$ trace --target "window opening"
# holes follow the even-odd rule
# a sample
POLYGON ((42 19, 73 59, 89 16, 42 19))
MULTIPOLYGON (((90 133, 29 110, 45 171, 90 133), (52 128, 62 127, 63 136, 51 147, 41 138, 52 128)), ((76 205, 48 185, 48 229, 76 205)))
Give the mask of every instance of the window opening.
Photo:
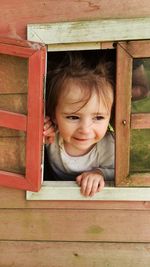
MULTIPOLYGON (((74 51, 70 52, 74 55, 79 54, 84 58, 88 65, 92 66, 96 65, 98 61, 101 61, 112 62, 113 66, 113 74, 112 72, 113 80, 113 81, 115 85, 115 80, 116 60, 116 53, 115 49, 106 49, 102 50, 94 50, 78 51, 74 51)), ((64 59, 68 53, 67 51, 65 52, 48 52, 47 63, 47 73, 56 68, 64 59)), ((44 181, 55 181, 60 180, 56 175, 50 166, 46 147, 45 150, 44 171, 44 181)), ((110 122, 109 126, 109 130, 110 130, 112 135, 114 136, 115 132, 115 111, 114 106, 115 108, 115 104, 113 104, 112 113, 110 122)), ((47 77, 46 96, 45 98, 47 103, 49 93, 48 86, 48 74, 47 77)), ((110 181, 111 186, 112 184, 112 178, 108 183, 108 185, 110 181)), ((62 177, 62 180, 66 180, 67 181, 68 180, 62 177)), ((74 180, 76 179, 70 178, 70 180, 74 180)), ((107 184, 107 179, 106 182, 107 184)), ((114 94, 115 95, 115 91, 114 94)), ((115 100, 115 96, 114 97, 115 100)))

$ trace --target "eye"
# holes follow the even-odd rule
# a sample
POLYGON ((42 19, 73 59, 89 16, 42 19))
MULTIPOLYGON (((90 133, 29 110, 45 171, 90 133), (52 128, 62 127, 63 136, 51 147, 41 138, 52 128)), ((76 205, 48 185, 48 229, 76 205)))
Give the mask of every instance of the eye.
POLYGON ((95 121, 99 121, 104 119, 104 116, 98 115, 94 117, 94 119, 95 121))
POLYGON ((70 115, 65 117, 69 120, 78 120, 79 118, 79 116, 74 115, 70 115))

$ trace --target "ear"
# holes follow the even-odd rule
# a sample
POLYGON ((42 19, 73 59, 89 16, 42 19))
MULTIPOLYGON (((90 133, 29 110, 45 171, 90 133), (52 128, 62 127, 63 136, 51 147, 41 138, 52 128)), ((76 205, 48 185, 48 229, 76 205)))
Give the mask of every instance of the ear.
POLYGON ((57 121, 55 117, 53 120, 52 118, 52 123, 55 130, 57 129, 57 121))

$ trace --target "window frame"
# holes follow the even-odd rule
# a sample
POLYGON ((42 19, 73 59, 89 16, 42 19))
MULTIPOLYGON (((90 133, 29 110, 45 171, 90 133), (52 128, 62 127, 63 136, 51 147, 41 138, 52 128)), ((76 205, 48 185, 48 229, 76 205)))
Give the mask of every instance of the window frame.
POLYGON ((0 170, 0 185, 26 190, 38 191, 41 186, 41 150, 43 139, 42 135, 43 125, 43 84, 45 73, 45 66, 46 50, 45 45, 22 40, 18 40, 6 38, 0 38, 0 53, 6 55, 15 56, 23 58, 28 59, 28 95, 27 108, 28 110, 27 115, 22 114, 13 112, 9 112, 4 110, 0 110, 0 126, 12 129, 24 131, 26 134, 26 168, 25 175, 0 170))
MULTIPOLYGON (((150 18, 138 18, 136 19, 125 19, 103 20, 92 21, 72 22, 41 24, 31 24, 27 26, 28 35, 28 39, 34 41, 41 41, 47 45, 49 51, 82 50, 87 49, 97 49, 112 48, 114 41, 136 40, 149 39, 150 33, 150 18)), ((78 200, 88 200, 79 193, 79 188, 74 181, 68 187, 66 182, 50 182, 44 182, 41 189, 38 193, 27 192, 27 199, 34 200, 78 200), (70 189, 72 193, 71 196, 66 196, 70 189), (55 190, 54 194, 50 194, 55 190)), ((91 198, 88 199, 93 200, 107 200, 142 201, 150 200, 150 188, 133 188, 108 187, 106 186, 102 192, 91 198)), ((131 71, 128 75, 129 81, 131 81, 131 71)), ((127 63, 129 63, 131 59, 127 59, 127 63)), ((130 153, 127 149, 126 153, 130 153)), ((129 95, 127 97, 129 100, 129 95)), ((126 111, 127 113, 127 106, 126 111)))
POLYGON ((136 186, 142 186, 146 187, 150 186, 150 173, 138 173, 130 174, 130 129, 150 129, 150 113, 131 113, 131 103, 132 81, 132 72, 133 60, 137 58, 150 58, 150 40, 148 41, 139 41, 117 42, 117 75, 116 98, 116 111, 117 117, 116 124, 115 128, 116 128, 116 186, 129 186, 127 187, 136 186), (117 162, 121 162, 121 167, 117 163, 117 162))

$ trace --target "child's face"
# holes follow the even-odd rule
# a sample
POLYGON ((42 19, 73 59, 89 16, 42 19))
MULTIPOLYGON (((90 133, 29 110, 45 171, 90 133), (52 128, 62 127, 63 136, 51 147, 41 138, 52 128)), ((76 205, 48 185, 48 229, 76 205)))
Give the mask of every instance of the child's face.
POLYGON ((82 90, 76 85, 71 85, 71 87, 67 93, 64 92, 60 95, 57 107, 56 108, 56 122, 59 131, 64 141, 64 145, 66 152, 72 156, 80 156, 85 154, 99 141, 103 138, 107 130, 109 122, 111 109, 111 106, 109 111, 96 94, 97 93, 93 93, 91 97, 84 107, 83 104, 85 102, 81 101, 83 94, 82 90))

